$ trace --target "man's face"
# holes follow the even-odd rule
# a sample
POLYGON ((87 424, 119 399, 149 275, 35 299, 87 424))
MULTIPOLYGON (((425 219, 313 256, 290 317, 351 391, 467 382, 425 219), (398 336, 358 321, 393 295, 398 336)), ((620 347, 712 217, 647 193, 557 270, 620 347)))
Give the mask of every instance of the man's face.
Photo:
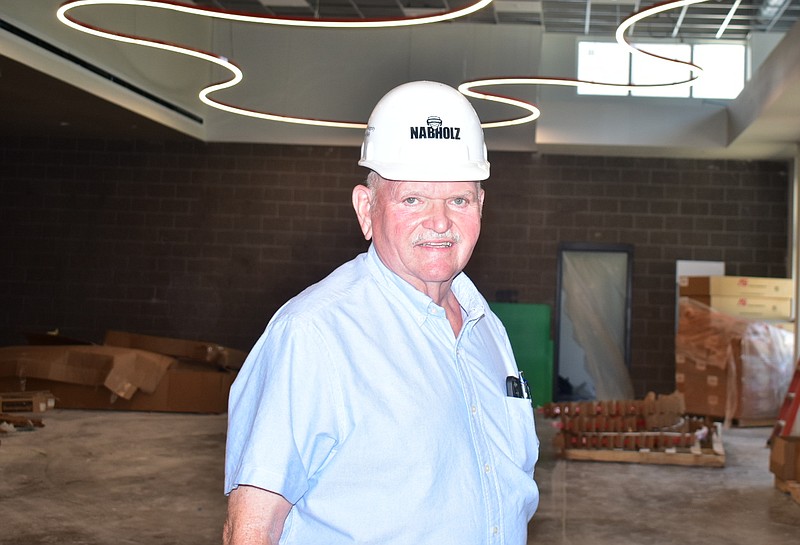
MULTIPOLYGON (((426 287, 451 281, 466 265, 478 240, 484 193, 477 182, 422 182, 380 181, 373 200, 359 210, 354 191, 354 202, 366 239, 372 238, 377 251, 386 266, 417 288, 427 293, 426 287)), ((371 199, 370 190, 361 185, 363 198, 371 199)))

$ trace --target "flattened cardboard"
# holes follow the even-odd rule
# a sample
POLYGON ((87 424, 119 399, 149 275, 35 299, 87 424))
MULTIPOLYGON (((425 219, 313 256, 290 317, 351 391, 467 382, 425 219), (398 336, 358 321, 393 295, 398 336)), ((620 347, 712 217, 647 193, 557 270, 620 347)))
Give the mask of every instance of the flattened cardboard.
POLYGON ((236 373, 212 368, 206 364, 178 361, 170 357, 141 350, 103 346, 22 346, 0 348, 0 391, 18 392, 23 391, 49 390, 56 399, 56 408, 212 413, 227 412, 228 393, 236 373))
POLYGON ((236 374, 232 372, 219 371, 179 361, 169 369, 155 390, 151 393, 139 391, 128 400, 117 396, 103 386, 74 384, 38 379, 22 379, 15 377, 0 377, 0 389, 12 391, 48 389, 56 399, 55 407, 65 409, 121 410, 219 414, 227 411, 228 392, 236 374))
POLYGON ((196 361, 206 362, 224 369, 240 369, 247 355, 245 352, 208 342, 178 339, 111 330, 106 333, 104 345, 140 349, 177 358, 185 358, 196 361))
POLYGON ((140 350, 101 346, 16 346, 0 348, 0 376, 38 379, 90 386, 104 386, 114 394, 128 400, 140 389, 146 392, 153 392, 156 388, 169 367, 175 363, 174 358, 140 350))

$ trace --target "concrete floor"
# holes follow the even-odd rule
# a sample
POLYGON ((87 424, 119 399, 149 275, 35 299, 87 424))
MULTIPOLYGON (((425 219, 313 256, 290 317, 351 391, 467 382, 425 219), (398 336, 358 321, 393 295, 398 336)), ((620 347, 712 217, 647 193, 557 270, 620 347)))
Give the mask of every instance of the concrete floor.
MULTIPOLYGON (((218 544, 226 505, 221 491, 226 415, 186 415, 176 414, 55 410, 43 414, 46 428, 0 436, 0 544, 38 545, 51 543, 93 545, 195 545, 218 544)), ((542 492, 541 506, 531 525, 529 543, 555 545, 643 545, 648 544, 761 545, 800 543, 800 506, 774 488, 765 442, 770 428, 728 429, 723 438, 729 464, 721 469, 563 461, 556 458, 551 445, 553 431, 549 421, 539 421, 543 450, 536 476, 542 492)))

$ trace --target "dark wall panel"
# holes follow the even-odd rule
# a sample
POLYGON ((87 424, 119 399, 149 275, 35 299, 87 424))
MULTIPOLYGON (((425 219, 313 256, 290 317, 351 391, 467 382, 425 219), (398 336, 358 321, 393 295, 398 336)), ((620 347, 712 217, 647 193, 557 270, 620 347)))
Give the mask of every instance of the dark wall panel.
MULTIPOLYGON (((3 258, 0 270, 0 345, 25 342, 21 332, 59 329, 63 334, 99 342, 107 328, 212 341, 247 350, 281 303, 366 248, 350 204, 350 190, 365 174, 356 164, 359 150, 351 148, 119 141, 6 140, 0 140, 0 240, 3 258)), ((628 243, 634 245, 633 377, 638 395, 650 390, 668 393, 673 387, 674 276, 676 259, 724 260, 729 274, 778 277, 787 275, 788 164, 764 162, 553 156, 518 153, 491 153, 492 178, 488 181, 483 233, 467 271, 490 301, 501 291, 513 293, 519 302, 555 303, 556 248, 559 241, 628 243)))

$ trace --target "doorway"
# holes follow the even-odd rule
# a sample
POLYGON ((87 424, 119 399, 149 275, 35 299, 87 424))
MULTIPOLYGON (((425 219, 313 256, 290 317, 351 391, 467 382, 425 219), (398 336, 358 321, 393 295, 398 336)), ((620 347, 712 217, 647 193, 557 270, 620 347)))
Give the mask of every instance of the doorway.
POLYGON ((558 249, 557 272, 557 288, 555 312, 554 381, 554 398, 559 401, 629 399, 633 398, 633 389, 629 373, 630 363, 631 292, 633 246, 623 244, 560 243, 558 249))

